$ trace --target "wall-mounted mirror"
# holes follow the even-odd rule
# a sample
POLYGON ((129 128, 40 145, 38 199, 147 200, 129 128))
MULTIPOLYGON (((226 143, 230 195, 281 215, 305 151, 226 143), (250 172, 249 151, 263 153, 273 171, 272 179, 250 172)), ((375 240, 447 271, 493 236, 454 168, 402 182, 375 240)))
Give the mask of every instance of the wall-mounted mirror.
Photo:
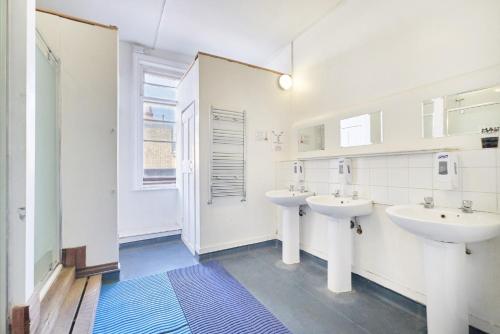
POLYGON ((320 125, 312 126, 304 128, 298 129, 298 151, 303 152, 323 150, 325 149, 325 128, 324 123, 320 125))
POLYGON ((347 147, 367 145, 381 143, 383 140, 383 120, 381 111, 376 111, 378 112, 369 113, 340 120, 340 137, 341 147, 347 147))
POLYGON ((482 128, 500 126, 500 84, 498 86, 482 89, 426 100, 422 102, 423 134, 424 138, 431 138, 455 135, 474 134, 480 134, 482 128))

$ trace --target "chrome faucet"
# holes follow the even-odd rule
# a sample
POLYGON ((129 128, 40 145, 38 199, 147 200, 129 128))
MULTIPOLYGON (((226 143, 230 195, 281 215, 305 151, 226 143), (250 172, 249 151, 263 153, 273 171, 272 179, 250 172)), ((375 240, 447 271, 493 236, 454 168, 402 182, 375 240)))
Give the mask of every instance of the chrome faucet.
POLYGON ((306 192, 305 184, 304 186, 303 184, 299 186, 299 192, 302 193, 306 192))
POLYGON ((340 191, 338 188, 332 195, 337 198, 340 197, 340 191))
POLYGON ((473 213, 473 208, 472 210, 473 202, 470 200, 463 200, 461 210, 465 213, 473 213))
POLYGON ((357 200, 359 198, 358 191, 353 191, 352 198, 353 200, 357 200))
POLYGON ((433 206, 435 206, 433 197, 424 197, 424 204, 423 202, 424 207, 430 209, 435 207, 433 206))

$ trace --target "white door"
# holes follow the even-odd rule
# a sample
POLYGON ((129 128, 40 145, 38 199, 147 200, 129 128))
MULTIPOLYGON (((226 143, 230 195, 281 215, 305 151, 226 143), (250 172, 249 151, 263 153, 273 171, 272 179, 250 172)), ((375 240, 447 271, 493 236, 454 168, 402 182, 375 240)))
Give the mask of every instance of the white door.
POLYGON ((195 169, 195 107, 193 102, 182 112, 181 119, 181 142, 182 164, 181 162, 182 174, 182 233, 183 239, 187 246, 193 254, 195 253, 196 237, 196 212, 195 201, 196 197, 195 178, 194 167, 195 169))

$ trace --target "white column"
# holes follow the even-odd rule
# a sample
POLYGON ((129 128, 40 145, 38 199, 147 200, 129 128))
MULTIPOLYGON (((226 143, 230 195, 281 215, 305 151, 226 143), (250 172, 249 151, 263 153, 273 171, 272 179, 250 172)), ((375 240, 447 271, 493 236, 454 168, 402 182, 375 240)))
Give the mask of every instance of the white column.
POLYGON ((351 281, 352 242, 350 228, 350 219, 329 219, 328 224, 328 289, 336 293, 348 292, 352 290, 351 281))
POLYGON ((424 244, 425 277, 426 285, 427 328, 429 334, 465 334, 469 332, 468 327, 468 313, 465 278, 465 246, 461 244, 444 243, 426 240, 424 244))
POLYGON ((300 262, 300 244, 299 221, 299 207, 283 207, 283 211, 282 240, 282 259, 285 264, 295 264, 300 262))

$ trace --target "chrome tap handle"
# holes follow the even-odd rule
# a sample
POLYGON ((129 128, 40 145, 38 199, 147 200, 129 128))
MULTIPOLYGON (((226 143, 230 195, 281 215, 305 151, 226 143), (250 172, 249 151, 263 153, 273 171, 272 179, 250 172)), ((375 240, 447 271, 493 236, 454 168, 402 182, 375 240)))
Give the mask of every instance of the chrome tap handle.
POLYGON ((472 213, 473 211, 472 207, 473 205, 473 201, 469 200, 463 200, 461 210, 465 213, 472 213))
POLYGON ((433 197, 424 197, 424 207, 427 208, 434 208, 434 201, 433 197))

